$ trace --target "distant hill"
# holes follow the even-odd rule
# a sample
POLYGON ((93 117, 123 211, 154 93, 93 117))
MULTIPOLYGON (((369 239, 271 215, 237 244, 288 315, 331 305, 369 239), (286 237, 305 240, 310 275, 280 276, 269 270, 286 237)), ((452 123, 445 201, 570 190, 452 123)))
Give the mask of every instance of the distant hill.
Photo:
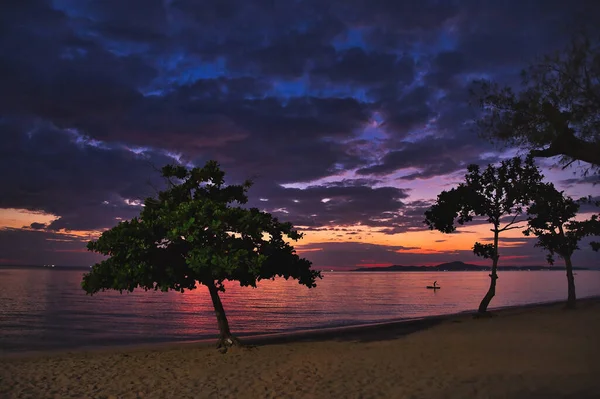
MULTIPOLYGON (((460 261, 453 261, 455 262, 444 263, 434 266, 412 266, 394 265, 386 267, 367 267, 354 269, 350 271, 363 272, 406 272, 417 271, 424 272, 447 271, 486 271, 491 270, 491 266, 481 266, 472 264, 468 264, 460 261)), ((498 266, 499 270, 504 271, 529 271, 563 270, 563 267, 536 266, 498 266)), ((580 267, 574 267, 573 270, 589 270, 591 269, 580 267)))

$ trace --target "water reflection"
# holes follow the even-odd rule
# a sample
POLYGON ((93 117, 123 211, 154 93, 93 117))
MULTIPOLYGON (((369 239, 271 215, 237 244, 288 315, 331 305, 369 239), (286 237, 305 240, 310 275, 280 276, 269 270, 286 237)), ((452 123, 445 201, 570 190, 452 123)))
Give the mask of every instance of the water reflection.
MULTIPOLYGON (((80 287, 82 271, 42 270, 0 270, 0 351, 27 350, 46 348, 197 339, 215 336, 216 323, 207 289, 203 286, 185 294, 138 291, 131 293, 106 292, 87 297, 80 287)), ((394 273, 337 273, 326 273, 317 288, 309 289, 291 280, 260 281, 257 288, 241 287, 234 282, 226 282, 226 292, 221 295, 232 329, 241 335, 363 323, 457 312, 476 309, 489 284, 488 274, 484 272, 394 273), (443 287, 438 291, 424 289, 435 280, 443 287)), ((558 300, 566 298, 566 279, 563 271, 550 272, 503 272, 498 280, 497 295, 491 307, 558 300)), ((600 295, 600 272, 579 271, 576 282, 579 297, 600 295)))

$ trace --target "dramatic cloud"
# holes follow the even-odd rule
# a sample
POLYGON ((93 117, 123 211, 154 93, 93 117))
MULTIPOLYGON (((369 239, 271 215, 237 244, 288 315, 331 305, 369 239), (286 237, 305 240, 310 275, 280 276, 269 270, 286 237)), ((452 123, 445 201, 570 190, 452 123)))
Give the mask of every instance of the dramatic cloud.
POLYGON ((302 226, 314 227, 325 226, 346 226, 360 224, 368 226, 381 226, 385 220, 392 221, 406 205, 401 201, 405 199, 410 195, 404 190, 392 187, 386 187, 374 188, 363 180, 344 180, 339 182, 307 187, 302 189, 276 187, 271 191, 263 190, 266 196, 259 206, 290 220, 295 224, 302 226))
MULTIPOLYGON (((386 175, 398 171, 415 168, 419 171, 400 177, 407 180, 429 178, 435 176, 445 175, 456 171, 465 169, 468 164, 481 162, 481 145, 466 138, 457 139, 451 138, 429 138, 414 142, 404 142, 397 150, 393 150, 385 154, 381 163, 357 170, 359 175, 386 175)), ((485 159, 486 163, 497 161, 499 159, 485 159)))
MULTIPOLYGON (((488 77, 512 84, 518 81, 518 71, 536 55, 562 47, 573 30, 588 26, 593 30, 600 6, 593 1, 507 1, 313 0, 290 2, 223 0, 10 0, 0 2, 0 163, 0 259, 41 263, 55 255, 54 263, 90 263, 92 255, 81 252, 85 237, 138 214, 141 200, 163 187, 157 169, 168 162, 199 166, 211 158, 219 161, 233 183, 252 177, 256 182, 250 203, 303 227, 320 239, 333 238, 357 241, 347 251, 363 251, 374 233, 383 234, 398 244, 383 245, 373 257, 402 263, 406 253, 392 251, 412 234, 424 229, 423 213, 437 193, 455 182, 469 163, 487 164, 506 155, 478 136, 469 122, 477 112, 469 105, 469 86, 474 78, 488 77), (15 214, 27 221, 18 228, 15 214)), ((592 181, 552 172, 559 183, 575 196, 599 194, 592 181)), ((338 253, 326 246, 317 261, 325 264, 338 253)), ((451 256, 420 254, 425 261, 451 256)))

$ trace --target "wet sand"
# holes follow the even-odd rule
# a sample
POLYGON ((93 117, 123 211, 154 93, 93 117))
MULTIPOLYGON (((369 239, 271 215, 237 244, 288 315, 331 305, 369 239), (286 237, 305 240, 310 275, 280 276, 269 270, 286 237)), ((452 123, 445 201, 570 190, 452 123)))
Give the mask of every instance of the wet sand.
POLYGON ((521 399, 600 398, 600 299, 581 300, 578 310, 568 311, 560 305, 526 307, 499 311, 492 319, 474 319, 469 315, 433 318, 407 323, 394 323, 366 328, 335 330, 302 335, 252 339, 250 348, 234 349, 223 355, 207 344, 175 344, 129 348, 111 348, 71 352, 8 355, 0 358, 0 398, 322 398, 516 398, 521 399))

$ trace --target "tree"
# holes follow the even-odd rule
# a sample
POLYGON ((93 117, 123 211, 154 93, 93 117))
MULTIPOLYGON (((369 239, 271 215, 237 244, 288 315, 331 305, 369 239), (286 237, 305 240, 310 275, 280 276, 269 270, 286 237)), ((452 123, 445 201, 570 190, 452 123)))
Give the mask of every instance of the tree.
POLYGON ((108 256, 83 277, 82 287, 89 295, 109 289, 130 292, 139 287, 145 290, 181 291, 196 289, 198 283, 207 286, 212 300, 220 333, 217 347, 225 351, 239 342, 231 333, 219 293, 225 291, 223 280, 237 281, 242 286, 256 287, 257 280, 273 279, 277 276, 295 279, 309 288, 316 286, 315 280, 322 277, 320 272, 311 269, 311 262, 298 256, 286 239, 296 241, 303 236, 289 223, 282 223, 267 213, 254 208, 244 208, 251 182, 247 181, 242 185, 224 185, 224 173, 216 162, 210 161, 202 168, 187 169, 181 166, 164 166, 162 173, 169 183, 169 188, 158 193, 158 198, 147 198, 140 216, 120 223, 100 236, 98 240, 89 242, 88 249, 108 256))
POLYGON ((477 241, 474 245, 473 250, 476 255, 492 261, 491 280, 489 289, 479 305, 478 311, 479 315, 487 313, 487 309, 496 292, 497 269, 499 257, 499 234, 512 229, 523 228, 517 224, 525 220, 519 218, 523 213, 523 208, 530 203, 532 194, 532 187, 536 187, 541 181, 543 177, 534 163, 533 159, 530 155, 524 161, 518 157, 503 161, 499 166, 489 165, 482 172, 477 164, 468 165, 468 172, 465 176, 465 183, 460 183, 457 187, 439 194, 435 203, 425 213, 425 222, 431 230, 435 229, 445 233, 453 233, 456 229, 455 221, 460 225, 473 221, 474 217, 484 217, 488 223, 492 224, 493 244, 482 244, 477 241))
POLYGON ((496 83, 484 80, 475 82, 477 88, 473 93, 484 112, 477 122, 481 129, 481 135, 491 140, 529 148, 535 157, 548 157, 561 156, 561 162, 568 163, 578 160, 588 162, 597 170, 600 165, 600 48, 598 42, 593 43, 587 36, 581 35, 574 38, 569 46, 562 51, 552 55, 547 55, 522 72, 522 89, 517 94, 509 87, 503 87, 496 83))
POLYGON ((526 211, 529 216, 527 229, 522 232, 527 236, 534 234, 538 238, 535 246, 543 248, 548 251, 547 261, 553 266, 555 254, 564 259, 565 263, 568 286, 568 293, 567 308, 575 308, 576 300, 575 283, 571 258, 573 253, 579 248, 579 241, 589 233, 583 224, 576 223, 573 219, 579 210, 580 206, 575 200, 556 189, 552 183, 546 183, 539 186, 534 201, 526 211))
MULTIPOLYGON (((590 219, 583 221, 578 221, 573 223, 574 228, 581 232, 584 236, 600 236, 600 215, 594 214, 590 219)), ((600 242, 596 242, 592 241, 590 245, 593 251, 598 252, 600 251, 600 242)))
MULTIPOLYGON (((600 214, 593 214, 589 219, 582 221, 576 221, 572 222, 573 228, 578 230, 583 236, 593 236, 600 237, 600 214)), ((578 199, 578 203, 584 204, 595 205, 596 207, 600 207, 600 200, 595 199, 590 196, 578 199)), ((600 242, 596 242, 592 241, 590 245, 593 251, 600 252, 600 242)))

